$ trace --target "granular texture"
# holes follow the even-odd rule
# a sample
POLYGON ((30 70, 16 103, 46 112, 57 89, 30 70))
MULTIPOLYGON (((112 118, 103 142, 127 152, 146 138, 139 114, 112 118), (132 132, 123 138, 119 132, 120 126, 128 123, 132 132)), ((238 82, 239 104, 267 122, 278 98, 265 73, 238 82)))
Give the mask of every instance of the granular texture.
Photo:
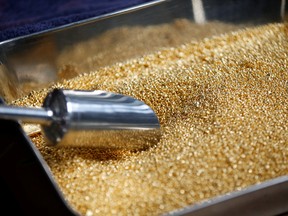
POLYGON ((39 106, 47 93, 51 88, 100 89, 129 95, 142 100, 153 108, 160 119, 163 132, 162 140, 156 145, 144 151, 103 151, 95 149, 59 148, 47 147, 40 133, 31 138, 44 157, 67 200, 81 215, 157 215, 237 190, 280 176, 288 174, 288 75, 287 70, 288 60, 287 26, 283 24, 270 24, 263 26, 247 29, 195 42, 187 43, 179 47, 162 49, 152 54, 100 69, 92 73, 80 75, 75 78, 58 83, 47 89, 32 92, 27 96, 14 102, 13 104, 39 106))
MULTIPOLYGON (((173 21, 156 25, 152 25, 118 26, 101 32, 101 27, 97 35, 98 29, 94 29, 92 34, 86 39, 80 42, 73 42, 73 37, 69 39, 64 44, 72 44, 62 48, 60 44, 59 51, 57 47, 44 45, 34 51, 33 54, 37 58, 40 52, 52 53, 59 52, 56 60, 49 55, 50 59, 57 71, 57 80, 70 79, 82 73, 96 70, 101 67, 111 65, 117 62, 122 62, 134 58, 142 56, 166 47, 174 47, 191 41, 192 40, 196 41, 205 37, 209 37, 242 28, 248 25, 223 23, 218 21, 209 22, 200 25, 195 23, 190 20, 182 18, 178 18, 173 21)), ((25 79, 21 83, 21 95, 27 94, 33 89, 41 89, 47 86, 47 82, 51 82, 51 74, 45 77, 41 72, 41 67, 39 70, 25 75, 25 79)), ((0 90, 2 95, 9 91, 0 90)), ((30 50, 29 56, 33 55, 30 50)), ((20 90, 16 93, 20 94, 20 90)))
POLYGON ((58 75, 59 79, 67 78, 71 78, 84 71, 93 71, 97 68, 113 64, 114 63, 141 56, 166 47, 173 47, 195 40, 203 39, 203 37, 209 37, 213 35, 218 35, 222 33, 238 29, 244 26, 219 22, 215 21, 206 23, 201 25, 195 23, 189 20, 183 18, 181 19, 175 19, 174 22, 155 25, 141 26, 122 26, 111 29, 95 37, 72 46, 66 49, 62 52, 57 60, 56 65, 59 69, 58 75))

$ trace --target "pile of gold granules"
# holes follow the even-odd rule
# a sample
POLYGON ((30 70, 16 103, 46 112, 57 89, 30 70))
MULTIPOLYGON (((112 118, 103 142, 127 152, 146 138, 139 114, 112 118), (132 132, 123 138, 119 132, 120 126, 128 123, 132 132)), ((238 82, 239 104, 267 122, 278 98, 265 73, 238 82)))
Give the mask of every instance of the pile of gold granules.
POLYGON ((173 22, 156 25, 146 26, 124 26, 115 28, 107 31, 97 36, 79 43, 63 51, 58 58, 56 64, 59 68, 59 78, 69 78, 85 71, 89 71, 94 70, 100 67, 109 65, 146 54, 163 48, 164 47, 174 47, 191 41, 191 39, 196 40, 215 35, 235 30, 244 26, 214 21, 212 22, 208 22, 202 25, 197 24, 186 19, 175 19, 173 22))
POLYGON ((129 152, 124 150, 108 151, 94 149, 60 148, 47 147, 41 135, 37 134, 31 138, 44 157, 69 204, 82 215, 160 215, 220 195, 237 190, 280 176, 288 174, 288 30, 286 24, 270 24, 263 26, 247 29, 182 45, 178 47, 164 49, 149 55, 117 64, 55 84, 51 88, 32 92, 27 96, 14 102, 15 105, 40 106, 49 89, 56 87, 78 89, 100 89, 129 95, 142 100, 154 109, 160 119, 163 132, 162 140, 156 145, 144 151, 129 152))

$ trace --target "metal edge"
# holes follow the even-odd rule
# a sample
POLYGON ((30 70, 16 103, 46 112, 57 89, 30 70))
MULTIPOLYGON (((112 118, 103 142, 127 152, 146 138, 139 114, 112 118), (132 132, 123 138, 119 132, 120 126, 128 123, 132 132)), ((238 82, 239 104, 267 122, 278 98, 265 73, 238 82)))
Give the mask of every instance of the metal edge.
MULTIPOLYGON (((213 198, 201 204, 197 204, 192 206, 188 206, 183 209, 181 209, 171 212, 172 215, 182 215, 195 212, 201 210, 205 208, 209 208, 218 204, 249 194, 257 192, 257 191, 283 183, 283 182, 288 183, 288 176, 282 176, 284 177, 276 178, 272 179, 266 182, 263 182, 257 185, 251 186, 249 188, 238 191, 233 191, 230 193, 219 197, 213 198)), ((104 19, 124 14, 139 10, 165 2, 170 0, 156 0, 151 2, 127 8, 128 9, 123 9, 119 11, 106 14, 83 20, 69 24, 54 28, 39 32, 31 34, 10 39, 0 42, 0 50, 1 47, 11 43, 15 43, 20 40, 23 40, 51 34, 55 32, 61 31, 67 29, 88 24, 104 19)), ((50 173, 49 168, 43 158, 39 157, 40 152, 32 145, 36 155, 40 158, 41 158, 40 162, 42 163, 46 170, 50 173)), ((52 179, 56 189, 59 190, 58 185, 54 181, 52 176, 49 176, 50 179, 52 179)))
POLYGON ((27 143, 31 149, 32 149, 38 160, 41 163, 42 167, 47 174, 47 176, 50 182, 53 186, 59 195, 59 196, 62 201, 64 205, 65 203, 67 210, 68 208, 70 212, 76 216, 80 215, 79 214, 79 213, 75 211, 67 201, 59 186, 54 178, 50 169, 50 168, 47 163, 44 159, 40 152, 37 148, 32 142, 28 135, 27 136, 25 132, 22 127, 22 126, 19 125, 19 129, 23 135, 27 142, 27 143))
MULTIPOLYGON (((12 199, 15 203, 3 203, 6 205, 8 204, 8 208, 13 208, 12 212, 17 213, 33 215, 37 212, 44 210, 43 215, 47 215, 58 210, 64 215, 77 216, 80 214, 74 210, 67 201, 52 175, 50 168, 39 151, 28 136, 24 133, 23 129, 18 121, 6 120, 0 120, 4 122, 1 127, 8 128, 13 128, 15 133, 19 135, 15 137, 9 143, 9 141, 3 145, 0 154, 0 158, 2 163, 0 169, 1 173, 0 177, 1 183, 8 181, 6 186, 4 183, 4 192, 5 197, 3 197, 3 188, 1 188, 1 199, 5 198, 5 200, 11 201, 11 196, 15 198, 15 200, 12 199), (35 173, 36 174, 28 177, 22 175, 23 170, 35 173), (51 204, 44 201, 50 198, 54 200, 50 200, 52 204, 56 204, 54 208, 48 209, 47 206, 51 204), (34 183, 41 180, 41 186, 46 186, 39 191, 39 186, 34 187, 34 183), (9 191, 9 187, 9 186, 17 184, 16 191, 9 191), (26 200, 20 204, 19 197, 25 197, 26 200), (37 199, 37 197, 43 197, 43 199, 37 199), (49 194, 47 194, 47 189, 49 189, 49 194), (33 184, 33 189, 28 188, 32 186, 33 184), (6 178, 2 178, 4 174, 6 178), (5 191, 8 187, 8 191, 5 191), (22 206, 24 203, 25 207, 22 206), (7 194, 9 198, 7 199, 7 194), (39 202, 41 203, 39 207, 39 202)), ((12 134, 8 132, 4 133, 2 138, 7 139, 11 139, 12 134)), ((0 96, 0 104, 5 103, 0 96)), ((7 207, 0 204, 5 210, 7 207)))
POLYGON ((270 207, 268 201, 273 202, 274 197, 273 194, 278 196, 281 197, 287 197, 285 206, 280 202, 278 207, 284 207, 277 211, 277 209, 272 209, 272 215, 277 215, 279 214, 288 213, 288 175, 277 177, 248 187, 238 191, 233 191, 229 193, 206 200, 203 201, 197 204, 188 206, 181 209, 176 210, 164 215, 169 216, 185 216, 189 215, 193 216, 216 215, 224 215, 229 212, 233 209, 231 215, 271 215, 266 209, 270 207), (243 209, 246 204, 244 203, 249 203, 255 207, 251 210, 243 209), (252 201, 258 200, 256 199, 263 199, 257 203, 252 201), (274 194, 268 193, 267 192, 272 191, 274 194), (259 212, 267 212, 265 213, 261 213, 259 212))
POLYGON ((92 23, 100 20, 105 19, 124 14, 147 8, 153 6, 157 5, 161 3, 169 1, 170 0, 154 0, 154 1, 142 4, 117 11, 101 15, 86 19, 76 22, 68 24, 53 28, 45 30, 39 32, 26 35, 17 37, 12 39, 10 39, 0 42, 0 48, 5 45, 9 43, 13 43, 17 41, 30 38, 39 36, 43 36, 47 34, 52 34, 59 31, 66 29, 72 28, 92 23))

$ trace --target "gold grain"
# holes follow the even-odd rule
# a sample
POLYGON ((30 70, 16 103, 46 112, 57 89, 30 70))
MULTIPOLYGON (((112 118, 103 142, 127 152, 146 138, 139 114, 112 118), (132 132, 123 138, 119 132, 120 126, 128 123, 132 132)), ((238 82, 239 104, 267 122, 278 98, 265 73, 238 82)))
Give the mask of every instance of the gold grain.
POLYGON ((242 30, 196 42, 186 43, 177 47, 163 49, 152 54, 110 66, 57 83, 47 89, 32 92, 27 96, 14 102, 14 104, 39 106, 49 89, 56 87, 78 89, 100 89, 129 95, 142 100, 153 108, 159 117, 163 130, 163 136, 158 145, 145 151, 133 152, 123 150, 119 151, 103 151, 95 149, 53 148, 46 146, 40 134, 31 138, 42 154, 69 203, 83 215, 158 215, 233 191, 280 176, 288 174, 288 63, 287 25, 283 24, 271 24, 242 30))

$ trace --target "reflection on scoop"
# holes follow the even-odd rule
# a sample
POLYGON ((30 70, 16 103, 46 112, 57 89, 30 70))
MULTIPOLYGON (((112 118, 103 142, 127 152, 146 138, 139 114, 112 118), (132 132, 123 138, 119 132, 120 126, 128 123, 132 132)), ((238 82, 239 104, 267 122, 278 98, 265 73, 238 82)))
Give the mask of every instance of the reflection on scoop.
POLYGON ((100 147, 105 148, 144 149, 157 143, 160 139, 161 133, 159 121, 155 113, 149 106, 142 102, 131 97, 103 91, 87 91, 71 90, 55 89, 47 95, 44 101, 43 108, 30 108, 12 107, 4 106, 0 107, 0 118, 12 119, 41 124, 42 131, 49 145, 58 146, 100 147))

